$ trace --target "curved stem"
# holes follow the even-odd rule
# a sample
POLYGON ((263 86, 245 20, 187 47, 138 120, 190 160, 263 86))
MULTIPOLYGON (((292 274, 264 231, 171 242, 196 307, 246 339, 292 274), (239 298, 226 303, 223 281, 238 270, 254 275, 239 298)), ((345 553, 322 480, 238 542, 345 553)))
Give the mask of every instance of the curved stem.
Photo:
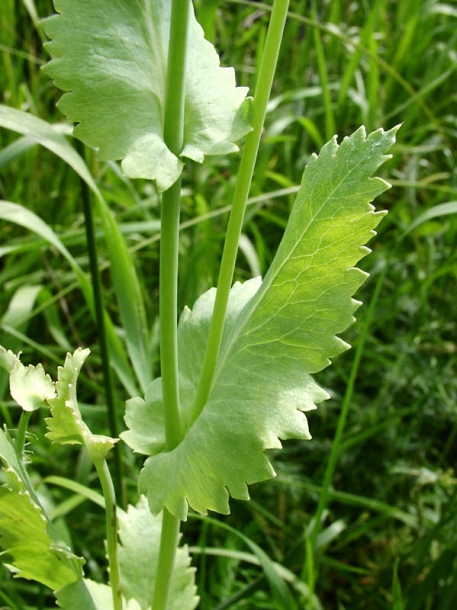
POLYGON ((112 592, 113 606, 113 610, 122 610, 123 606, 120 582, 120 574, 117 547, 117 513, 115 492, 112 479, 105 459, 102 460, 96 459, 93 461, 100 481, 105 502, 107 547, 109 566, 110 580, 112 592))
POLYGON ((245 211, 261 137, 267 105, 269 99, 280 48, 290 0, 275 0, 273 7, 264 50, 258 75, 253 107, 253 130, 248 134, 242 156, 233 198, 233 202, 224 247, 218 281, 216 298, 202 370, 191 417, 191 426, 198 417, 206 404, 211 389, 222 337, 226 313, 236 260, 239 239, 243 224, 245 211))

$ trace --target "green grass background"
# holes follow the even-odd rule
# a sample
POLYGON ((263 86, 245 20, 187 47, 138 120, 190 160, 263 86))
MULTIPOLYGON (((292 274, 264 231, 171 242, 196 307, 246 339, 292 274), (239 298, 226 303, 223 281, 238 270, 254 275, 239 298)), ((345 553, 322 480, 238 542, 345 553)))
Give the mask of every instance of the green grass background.
MULTIPOLYGON (((457 2, 428 0, 291 1, 290 13, 247 212, 236 274, 240 281, 266 271, 282 235, 305 163, 335 132, 341 139, 364 123, 368 131, 403 124, 391 159, 380 171, 394 186, 376 202, 389 212, 371 245, 373 252, 361 264, 372 275, 357 296, 364 304, 344 338, 354 347, 316 377, 333 397, 309 416, 312 442, 285 442, 284 450, 272 455, 278 478, 252 488, 251 503, 233 502, 231 516, 218 520, 191 518, 183 528, 194 557, 202 609, 244 608, 288 610, 270 574, 241 534, 265 550, 276 566, 280 581, 286 582, 297 608, 445 610, 457 604, 457 308, 457 174, 455 160, 457 125, 457 2), (310 542, 322 488, 328 496, 314 550, 310 542), (331 481, 328 476, 329 462, 335 467, 331 481)), ((90 346, 92 353, 79 386, 84 413, 94 432, 108 431, 97 330, 72 269, 58 251, 31 232, 0 219, 0 344, 23 353, 23 362, 43 362, 51 373, 76 346, 90 346)), ((73 171, 49 152, 0 129, 0 199, 19 203, 40 216, 57 234, 84 272, 89 272, 80 181, 73 171)), ((215 284, 238 159, 234 156, 189 165, 185 174, 181 233, 180 309, 215 284)), ((55 105, 60 94, 39 68, 49 59, 37 21, 53 12, 51 0, 0 0, 0 102, 53 122, 64 122, 55 105)), ((136 265, 148 318, 147 340, 157 367, 158 251, 160 232, 158 197, 148 182, 124 180, 115 163, 102 164, 88 151, 87 161, 121 228, 136 265)), ((222 64, 235 66, 239 83, 253 89, 271 5, 245 1, 201 0, 195 3, 200 21, 220 52, 222 64)), ((103 513, 98 507, 56 484, 39 484, 40 494, 79 554, 86 556, 88 577, 104 578, 103 513)), ((37 485, 45 476, 58 475, 99 489, 84 453, 52 446, 44 439, 44 414, 33 419, 30 459, 37 485)), ((4 567, 0 575, 0 606, 17 610, 54 607, 48 592, 30 582, 14 580, 4 567)), ((97 243, 105 306, 122 337, 123 333, 101 222, 96 218, 97 243)), ((0 418, 11 428, 17 426, 19 412, 9 398, 6 375, 0 376, 0 418)), ((127 496, 134 503, 138 464, 126 450, 122 455, 127 496)), ((116 409, 120 422, 126 393, 116 378, 116 409)))

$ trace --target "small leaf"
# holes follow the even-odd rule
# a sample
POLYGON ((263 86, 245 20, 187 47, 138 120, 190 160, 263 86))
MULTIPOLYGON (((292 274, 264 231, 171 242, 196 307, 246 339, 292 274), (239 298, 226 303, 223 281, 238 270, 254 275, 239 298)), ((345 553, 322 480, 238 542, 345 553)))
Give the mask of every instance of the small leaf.
POLYGON ((82 577, 82 566, 84 560, 75 556, 57 534, 39 502, 23 465, 18 459, 13 444, 7 435, 0 429, 0 458, 3 462, 7 481, 0 489, 0 545, 4 550, 2 554, 2 562, 14 565, 17 576, 35 580, 55 590, 75 581, 82 577))
MULTIPOLYGON (((165 75, 167 70, 171 4, 168 0, 123 0, 116 2, 109 0, 54 0, 58 14, 41 23, 51 41, 47 46, 54 59, 44 68, 59 87, 66 92, 58 105, 71 121, 79 123, 74 132, 83 142, 99 149, 100 159, 122 160, 123 171, 129 178, 148 178, 156 181, 159 192, 168 189, 179 177, 184 164, 164 145, 162 121, 165 101, 165 75)), ((184 144, 181 156, 201 162, 205 155, 224 154, 238 150, 234 142, 250 131, 249 119, 251 100, 246 98, 247 88, 236 88, 233 68, 220 68, 219 59, 212 45, 205 38, 192 10, 189 20, 185 91, 184 144)))
MULTIPOLYGON (((152 516, 147 504, 146 498, 141 497, 136 507, 129 506, 127 513, 119 512, 119 534, 121 543, 119 547, 119 556, 122 591, 127 600, 133 599, 137 601, 141 610, 147 610, 150 606, 154 588, 158 561, 162 522, 161 516, 156 517, 152 516)), ((171 582, 169 602, 167 608, 171 610, 191 610, 197 606, 199 600, 196 594, 196 588, 194 583, 195 569, 190 567, 190 562, 187 547, 180 547, 177 551, 171 582)))
POLYGON ((4 369, 9 373, 11 373, 17 358, 15 354, 10 350, 6 350, 4 347, 0 346, 0 366, 4 369))
POLYGON ((41 364, 34 366, 30 365, 25 367, 17 357, 15 364, 10 374, 10 392, 13 399, 26 411, 32 411, 37 410, 56 395, 55 386, 50 377, 45 372, 41 364))
MULTIPOLYGON (((188 504, 199 512, 206 513, 208 509, 227 514, 229 494, 238 499, 249 499, 247 485, 273 477, 274 472, 264 452, 268 449, 281 447, 280 439, 310 438, 305 412, 329 396, 309 376, 327 366, 331 359, 349 346, 337 336, 354 320, 353 314, 359 304, 351 297, 368 275, 354 267, 369 251, 364 245, 373 235, 383 213, 376 213, 370 202, 390 185, 371 174, 388 158, 383 154, 394 142, 396 129, 386 132, 379 130, 366 137, 363 127, 338 146, 335 138, 325 146, 319 156, 313 156, 304 173, 302 183, 284 237, 264 281, 254 280, 233 287, 229 301, 227 319, 211 392, 207 404, 176 449, 148 457, 139 479, 140 492, 147 495, 151 511, 155 515, 164 507, 181 519, 186 519, 188 504)), ((214 301, 214 292, 210 291, 198 300, 192 312, 185 312, 180 322, 179 332, 180 384, 188 389, 182 407, 184 424, 188 423, 188 411, 196 392, 214 301)))
POLYGON ((58 380, 56 384, 57 397, 49 400, 52 417, 45 420, 48 428, 47 436, 51 441, 63 444, 84 444, 92 460, 103 458, 118 440, 102 435, 94 435, 83 421, 81 415, 77 401, 76 390, 77 379, 82 366, 90 350, 78 348, 73 355, 67 354, 64 366, 58 368, 58 380))

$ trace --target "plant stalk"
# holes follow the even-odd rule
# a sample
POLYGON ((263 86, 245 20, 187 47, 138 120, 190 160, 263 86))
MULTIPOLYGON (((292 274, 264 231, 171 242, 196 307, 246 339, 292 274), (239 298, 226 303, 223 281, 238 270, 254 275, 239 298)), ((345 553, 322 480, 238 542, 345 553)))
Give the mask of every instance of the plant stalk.
POLYGON ((22 460, 22 455, 24 448, 28 425, 32 412, 23 410, 20 418, 16 440, 16 452, 18 457, 21 462, 22 460))
MULTIPOLYGON (((179 400, 177 322, 177 298, 181 178, 162 195, 161 224, 159 312, 160 320, 160 343, 162 384, 166 440, 166 447, 169 451, 175 448, 182 440, 179 400)), ((185 77, 190 0, 173 0, 172 4, 164 114, 164 142, 172 153, 179 156, 183 147, 184 132, 185 77)), ((158 564, 152 602, 153 610, 167 610, 173 570, 178 543, 180 523, 179 519, 164 509, 162 519, 162 529, 158 564)))
POLYGON ((264 50, 258 75, 253 106, 253 129, 247 136, 238 173, 220 268, 214 309, 202 369, 191 418, 191 425, 195 422, 207 402, 211 389, 221 342, 230 291, 232 284, 240 235, 242 230, 246 206, 258 152, 262 131, 279 53, 290 0, 275 0, 273 7, 264 50))
POLYGON ((122 594, 120 583, 120 574, 118 557, 117 532, 117 513, 115 492, 112 479, 105 459, 95 459, 93 461, 100 481, 105 502, 107 548, 109 565, 110 581, 112 592, 113 606, 113 610, 123 610, 122 594))

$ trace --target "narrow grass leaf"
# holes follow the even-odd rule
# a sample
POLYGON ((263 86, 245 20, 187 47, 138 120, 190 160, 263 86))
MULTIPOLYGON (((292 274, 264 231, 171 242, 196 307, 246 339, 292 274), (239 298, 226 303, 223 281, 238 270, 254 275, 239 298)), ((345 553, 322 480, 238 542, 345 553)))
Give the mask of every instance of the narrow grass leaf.
MULTIPOLYGON (((22 134, 51 151, 67 163, 81 178, 96 196, 97 207, 102 221, 111 262, 111 270, 122 321, 126 331, 126 341, 132 364, 143 389, 149 380, 152 367, 146 330, 147 325, 143 297, 132 259, 118 226, 85 163, 81 157, 71 146, 64 136, 65 130, 60 126, 54 126, 34 116, 16 109, 0 105, 0 126, 22 134)), ((136 393, 134 382, 122 348, 111 322, 106 314, 105 321, 110 344, 110 351, 118 374, 131 395, 136 393)), ((46 232, 46 237, 70 262, 74 270, 78 269, 77 278, 92 312, 93 304, 92 288, 89 281, 79 270, 65 248, 60 247, 48 238, 55 235, 49 227, 40 220, 39 227, 46 232)), ((0 201, 0 214, 3 209, 0 201)), ((33 230, 33 223, 28 228, 33 230)))
POLYGON ((397 559, 395 562, 393 572, 392 590, 393 606, 392 605, 393 610, 404 610, 404 606, 401 585, 398 573, 399 560, 397 559))
MULTIPOLYGON (((26 208, 16 203, 0 200, 0 219, 22 226, 43 238, 60 252, 70 265, 74 273, 91 312, 94 312, 93 295, 91 283, 86 275, 71 254, 48 224, 41 220, 37 215, 26 208)), ((132 377, 130 367, 125 356, 125 351, 119 339, 112 323, 107 313, 105 319, 110 345, 110 352, 115 370, 127 390, 134 395, 137 391, 135 382, 132 377)))
POLYGON ((441 204, 437 205, 427 210, 418 216, 410 225, 407 229, 402 236, 403 237, 408 234, 419 226, 432 219, 444 216, 449 215, 457 214, 457 201, 451 201, 441 204))

